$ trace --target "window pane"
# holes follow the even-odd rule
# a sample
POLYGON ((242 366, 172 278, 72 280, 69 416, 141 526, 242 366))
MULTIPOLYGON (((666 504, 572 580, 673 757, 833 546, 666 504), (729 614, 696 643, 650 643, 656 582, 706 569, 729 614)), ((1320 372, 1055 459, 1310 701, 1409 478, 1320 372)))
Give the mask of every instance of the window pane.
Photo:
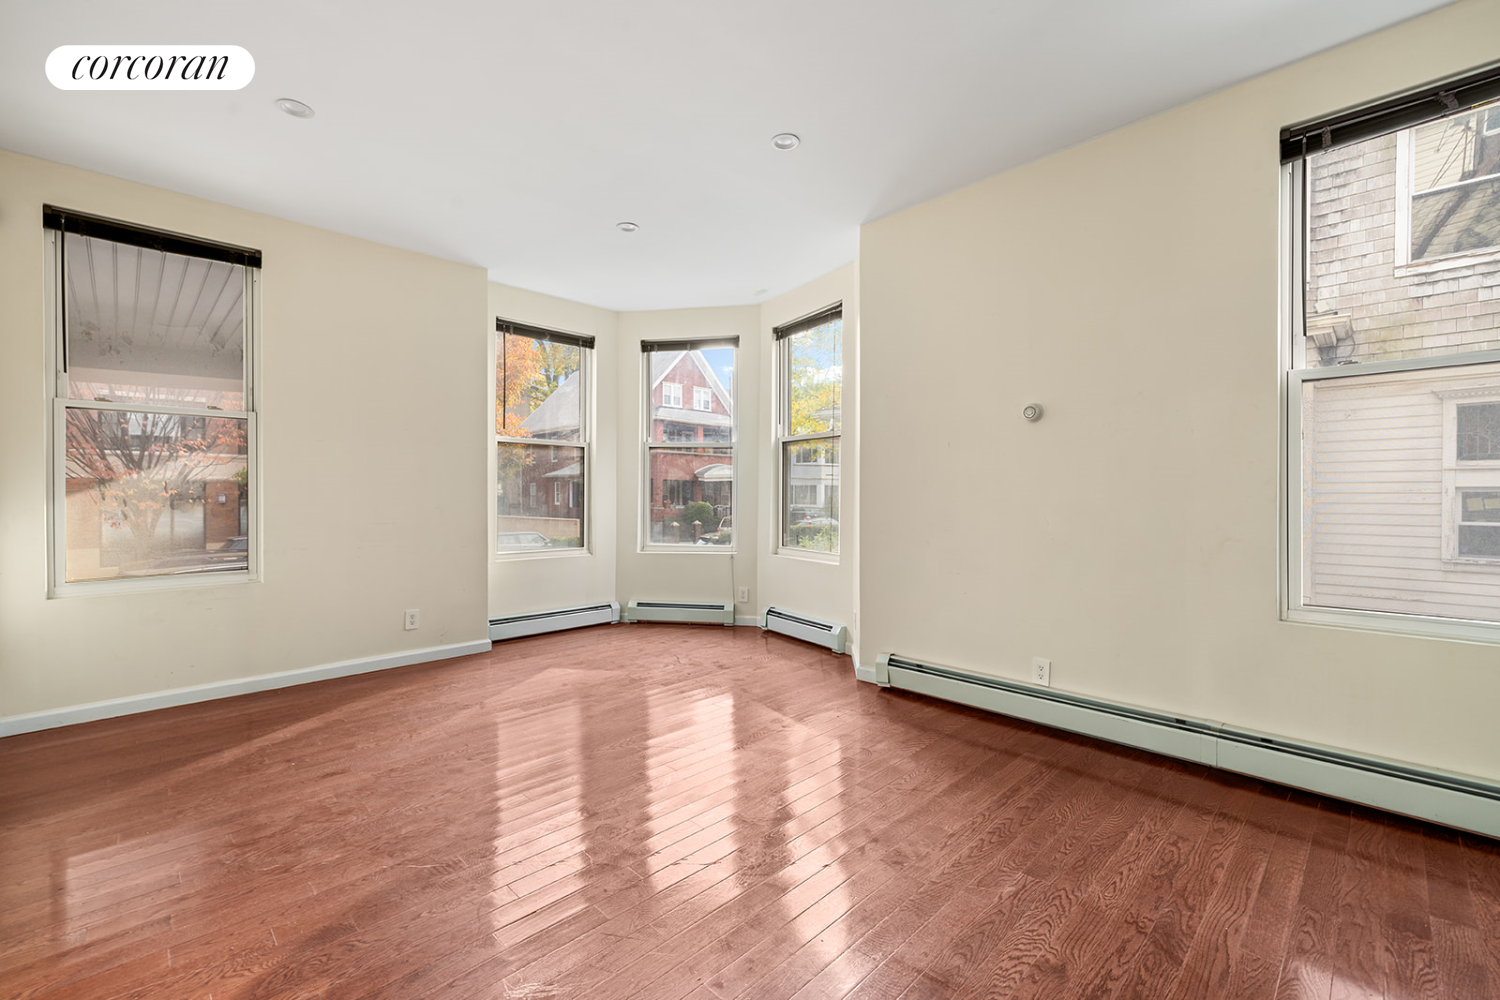
POLYGON ((1500 131, 1491 129, 1494 109, 1468 112, 1412 129, 1413 200, 1411 208, 1410 259, 1415 261, 1500 246, 1500 131))
POLYGON ((497 493, 498 532, 497 549, 502 552, 555 548, 577 548, 583 545, 584 503, 584 449, 580 447, 562 447, 508 443, 497 445, 498 488, 497 493))
POLYGON ((648 460, 648 539, 653 544, 710 544, 729 545, 732 540, 733 450, 726 448, 693 448, 689 449, 652 449, 648 460))
POLYGON ((579 382, 582 348, 571 345, 554 344, 515 334, 503 334, 498 337, 496 371, 496 433, 503 436, 582 442, 582 411, 579 382))
POLYGON ((72 582, 122 577, 143 577, 247 570, 249 546, 247 420, 184 416, 136 411, 127 412, 69 409, 66 415, 65 468, 65 581, 72 582))
POLYGON ((733 416, 733 401, 732 397, 734 348, 716 348, 707 350, 684 352, 656 352, 647 354, 651 368, 651 417, 648 440, 655 442, 693 443, 697 442, 726 443, 732 442, 733 416), (684 399, 693 405, 684 407, 684 399))
POLYGON ((1399 267, 1397 241, 1404 226, 1410 233, 1409 259, 1417 261, 1443 253, 1500 246, 1500 183, 1473 179, 1476 171, 1494 172, 1500 137, 1473 133, 1474 113, 1405 132, 1382 136, 1307 157, 1308 235, 1306 270, 1306 365, 1310 367, 1426 356, 1500 348, 1500 253, 1453 261, 1440 269, 1399 267), (1412 176, 1404 185, 1397 182, 1398 151, 1402 143, 1412 143, 1412 176), (1471 180, 1426 195, 1424 190, 1465 176, 1471 180))
POLYGON ((69 398, 235 410, 244 410, 245 270, 242 266, 157 251, 69 233, 65 235, 64 305, 69 398))
POLYGON ((1303 440, 1301 526, 1303 534, 1303 591, 1307 605, 1494 621, 1500 621, 1500 570, 1452 561, 1489 555, 1490 497, 1500 497, 1500 473, 1490 467, 1444 467, 1447 441, 1459 434, 1451 394, 1491 391, 1500 396, 1500 364, 1340 378, 1304 383, 1302 417, 1303 440))
POLYGON ((839 498, 840 486, 839 441, 835 439, 783 443, 783 481, 787 487, 782 518, 784 546, 809 550, 834 553, 839 552, 839 498))
POLYGON ((1461 404, 1457 406, 1457 459, 1470 461, 1489 460, 1500 460, 1500 403, 1482 403, 1478 404, 1461 404))
POLYGON ((788 394, 789 415, 788 435, 839 431, 841 423, 842 344, 842 319, 837 317, 821 325, 786 338, 790 382, 788 394))

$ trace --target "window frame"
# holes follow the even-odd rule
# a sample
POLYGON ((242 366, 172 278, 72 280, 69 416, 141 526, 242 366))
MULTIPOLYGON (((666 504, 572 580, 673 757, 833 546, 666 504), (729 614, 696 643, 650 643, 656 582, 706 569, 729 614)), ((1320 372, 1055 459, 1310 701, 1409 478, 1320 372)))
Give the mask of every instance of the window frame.
POLYGON ((710 388, 701 386, 693 386, 693 410, 701 412, 711 412, 712 408, 712 391, 710 388))
MULTIPOLYGON (((499 490, 498 450, 500 445, 514 444, 548 451, 549 459, 556 462, 558 448, 580 451, 581 484, 572 483, 564 499, 571 500, 573 485, 579 486, 582 515, 579 519, 580 545, 567 547, 500 549, 499 536, 518 532, 503 530, 492 496, 490 506, 495 518, 490 540, 491 557, 500 561, 581 557, 593 554, 593 509, 592 498, 594 428, 592 399, 596 342, 594 336, 554 329, 497 316, 491 366, 493 394, 493 378, 507 333, 547 342, 573 345, 579 348, 579 440, 575 442, 519 437, 494 433, 492 447, 498 462, 491 479, 491 490, 499 490)), ((534 481, 522 505, 528 512, 551 509, 543 497, 539 504, 534 481)), ((500 401, 497 397, 492 402, 489 424, 493 432, 500 401)))
POLYGON ((124 221, 43 205, 45 357, 49 381, 47 429, 48 449, 46 521, 47 543, 47 593, 48 599, 239 585, 259 582, 263 573, 260 469, 258 433, 260 369, 261 253, 255 250, 124 221), (175 415, 206 419, 244 420, 246 437, 247 513, 248 535, 246 569, 67 581, 66 496, 67 457, 66 422, 69 410, 175 415), (65 241, 70 233, 163 252, 236 264, 244 267, 243 410, 227 410, 133 402, 118 403, 69 398, 70 383, 67 370, 65 241))
MULTIPOLYGON (((656 452, 679 453, 703 449, 728 450, 730 467, 737 470, 740 451, 739 436, 739 380, 740 358, 738 336, 706 336, 687 340, 641 341, 641 350, 640 461, 640 486, 636 494, 640 513, 638 520, 638 551, 645 554, 733 555, 739 550, 738 534, 732 534, 729 544, 698 545, 690 543, 660 543, 650 541, 653 482, 651 473, 652 455, 656 452), (734 351, 730 383, 727 387, 730 401, 729 439, 725 441, 655 441, 651 439, 653 415, 652 410, 652 358, 654 354, 677 351, 725 349, 734 351)), ((730 518, 738 510, 739 478, 738 471, 730 479, 730 518)), ((676 386, 679 405, 681 401, 681 384, 663 382, 663 407, 667 407, 666 386, 676 386)))
MULTIPOLYGON (((797 335, 838 317, 842 323, 844 305, 841 300, 773 327, 776 373, 774 397, 775 424, 773 429, 775 464, 774 486, 777 503, 775 517, 776 530, 771 547, 771 553, 829 563, 839 563, 842 551, 843 532, 840 524, 838 547, 832 553, 788 544, 790 531, 791 489, 787 449, 806 442, 830 442, 839 448, 840 460, 838 467, 842 476, 843 381, 840 377, 840 430, 791 434, 791 341, 797 335)), ((841 328, 840 365, 844 364, 841 328)), ((840 510, 842 514, 842 492, 840 488, 840 510)))
POLYGON ((682 391, 683 386, 679 383, 666 383, 662 383, 663 397, 662 406, 678 409, 683 409, 682 400, 683 400, 682 391), (669 390, 673 401, 668 403, 669 390))
MULTIPOLYGON (((1411 219, 1415 193, 1415 134, 1417 125, 1400 130, 1395 136, 1396 165, 1395 170, 1395 185, 1396 197, 1394 250, 1395 274, 1400 277, 1421 275, 1484 263, 1500 258, 1500 244, 1484 248, 1428 257, 1415 261, 1411 259, 1411 219)), ((1500 116, 1500 105, 1473 109, 1487 119, 1493 115, 1500 116)), ((1473 185, 1498 175, 1450 184, 1436 190, 1449 189, 1464 185, 1473 185)), ((1498 134, 1485 128, 1484 135, 1498 134)))
MULTIPOLYGON (((1500 644, 1500 623, 1440 616, 1310 605, 1303 598, 1304 536, 1301 523, 1301 504, 1305 491, 1302 442, 1303 387, 1309 383, 1388 373, 1452 368, 1500 362, 1500 349, 1308 368, 1305 317, 1306 255, 1309 233, 1306 159, 1298 158, 1282 163, 1279 221, 1280 327, 1280 432, 1278 592, 1280 620, 1291 623, 1500 644)), ((1447 475, 1448 457, 1456 448, 1445 403, 1444 438, 1444 521, 1443 558, 1451 552, 1448 525, 1456 513, 1447 475)), ((1493 571, 1493 560, 1462 560, 1477 569, 1493 571)))
POLYGON ((1465 492, 1487 492, 1500 491, 1500 458, 1486 459, 1459 459, 1458 454, 1457 410, 1462 406, 1472 404, 1500 404, 1500 387, 1456 388, 1436 392, 1442 400, 1443 418, 1442 463, 1443 517, 1442 526, 1443 562, 1451 569, 1470 567, 1492 572, 1500 567, 1500 557, 1465 555, 1459 551, 1460 526, 1465 523, 1462 516, 1462 497, 1465 492))

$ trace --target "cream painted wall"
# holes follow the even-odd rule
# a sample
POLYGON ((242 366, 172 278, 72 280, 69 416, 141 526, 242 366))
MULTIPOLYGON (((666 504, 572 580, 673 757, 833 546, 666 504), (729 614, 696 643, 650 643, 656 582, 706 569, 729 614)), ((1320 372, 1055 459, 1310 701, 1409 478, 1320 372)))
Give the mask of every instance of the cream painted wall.
POLYGON ((732 556, 707 545, 679 552, 641 551, 644 461, 643 452, 644 388, 640 341, 738 335, 736 402, 739 408, 735 524, 759 524, 761 482, 757 465, 757 436, 761 425, 760 382, 762 347, 759 336, 759 306, 748 306, 625 313, 619 315, 618 405, 616 426, 618 458, 617 547, 617 594, 623 608, 630 600, 661 600, 734 601, 736 587, 749 588, 749 601, 736 604, 737 616, 752 617, 758 609, 756 587, 759 541, 737 538, 732 556))
POLYGON ((859 469, 858 370, 859 316, 858 265, 850 264, 763 304, 760 311, 760 362, 762 431, 758 443, 760 476, 768 502, 763 504, 759 524, 760 545, 757 614, 768 604, 847 625, 850 633, 849 651, 858 660, 855 592, 858 552, 859 469), (777 353, 773 345, 773 328, 839 301, 843 301, 844 375, 844 414, 841 439, 840 554, 836 563, 808 554, 780 553, 780 455, 774 438, 777 353))
MULTIPOLYGON (((496 317, 596 337, 589 405, 593 430, 588 485, 588 530, 591 536, 586 552, 544 556, 496 554, 496 506, 488 503, 489 543, 489 613, 494 617, 605 602, 615 600, 616 550, 617 457, 615 424, 618 405, 618 313, 503 285, 489 284, 489 330, 492 373, 496 317)), ((489 450, 489 496, 494 496, 496 454, 492 444, 489 450)))
POLYGON ((883 402, 863 409, 860 594, 864 657, 891 652, 1008 677, 1022 677, 1033 655, 1051 657, 1054 686, 1464 772, 1500 778, 1500 656, 1496 647, 1282 623, 1278 618, 1278 128, 1492 60, 1500 33, 1500 2, 1460 3, 867 226, 861 238, 862 374, 866 398, 883 402), (1024 422, 1019 409, 1032 400, 1046 405, 1041 423, 1024 422))
POLYGON ((490 397, 486 349, 486 276, 481 270, 10 153, 0 152, 0 625, 0 716, 10 716, 485 638, 485 513, 475 497, 485 495, 490 397), (263 250, 260 425, 264 574, 259 583, 48 599, 46 553, 48 375, 44 366, 42 203, 44 202, 263 250), (402 611, 421 608, 422 628, 403 631, 402 611))

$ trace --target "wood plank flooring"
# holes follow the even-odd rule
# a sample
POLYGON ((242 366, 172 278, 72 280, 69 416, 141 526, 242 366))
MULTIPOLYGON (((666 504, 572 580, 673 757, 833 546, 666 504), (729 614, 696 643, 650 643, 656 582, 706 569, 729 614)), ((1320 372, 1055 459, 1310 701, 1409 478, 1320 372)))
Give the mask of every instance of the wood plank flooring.
POLYGON ((1487 840, 854 681, 848 659, 753 629, 647 625, 599 628, 505 643, 487 654, 0 740, 0 998, 285 998, 707 1000, 999 998, 1317 1000, 1500 997, 1500 845, 1487 840))

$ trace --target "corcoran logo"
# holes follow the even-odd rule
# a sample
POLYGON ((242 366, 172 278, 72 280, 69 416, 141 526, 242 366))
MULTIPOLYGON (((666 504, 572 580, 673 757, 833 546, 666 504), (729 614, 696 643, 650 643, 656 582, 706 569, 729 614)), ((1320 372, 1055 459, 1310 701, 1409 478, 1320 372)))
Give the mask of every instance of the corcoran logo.
POLYGON ((64 45, 53 50, 46 60, 46 76, 56 88, 68 90, 238 90, 247 85, 254 75, 254 60, 243 47, 230 45, 193 46, 189 45, 126 46, 122 45, 64 45))

